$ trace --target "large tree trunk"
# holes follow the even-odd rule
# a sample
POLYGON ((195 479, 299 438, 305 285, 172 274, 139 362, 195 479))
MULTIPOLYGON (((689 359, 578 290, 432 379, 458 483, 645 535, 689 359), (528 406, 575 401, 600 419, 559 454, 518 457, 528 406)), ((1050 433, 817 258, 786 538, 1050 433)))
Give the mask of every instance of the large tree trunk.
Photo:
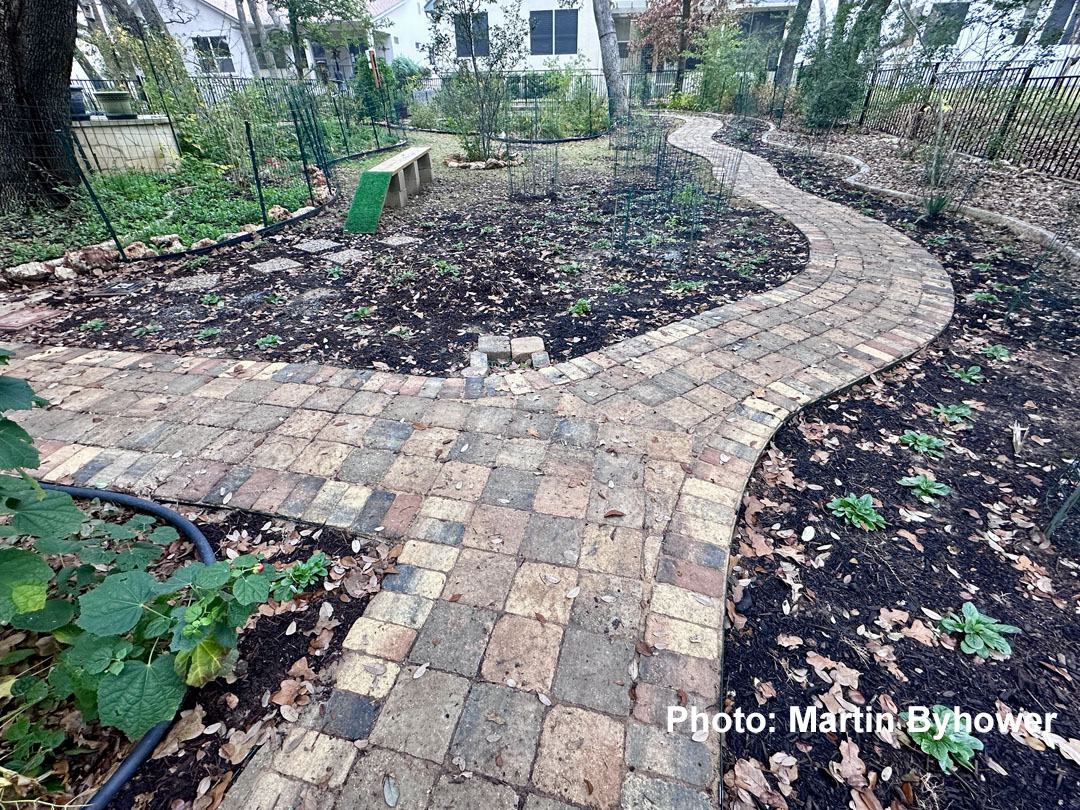
POLYGON ((77 183, 77 174, 63 139, 70 132, 70 75, 76 40, 76 0, 1 0, 0 5, 0 212, 15 211, 32 202, 46 197, 61 203, 67 200, 58 187, 77 183))
POLYGON ((795 61, 804 31, 812 0, 799 0, 792 14, 784 42, 774 79, 775 94, 779 104, 783 106, 793 75, 795 61))
POLYGON ((292 44, 295 70, 298 79, 304 79, 306 64, 306 53, 300 36, 298 16, 295 7, 293 3, 289 3, 287 8, 288 16, 289 31, 292 44))
POLYGON ((1056 0, 1044 25, 1039 40, 1039 46, 1044 47, 1051 47, 1057 45, 1061 40, 1071 14, 1075 0, 1056 0))
POLYGON ((686 51, 688 47, 688 40, 691 11, 691 0, 682 0, 680 19, 679 37, 676 75, 674 81, 674 92, 682 93, 686 66, 686 51))
POLYGON ((610 111, 613 118, 625 117, 629 111, 628 95, 622 74, 617 40, 611 8, 611 0, 593 0, 593 9, 599 37, 603 69, 608 94, 610 111))

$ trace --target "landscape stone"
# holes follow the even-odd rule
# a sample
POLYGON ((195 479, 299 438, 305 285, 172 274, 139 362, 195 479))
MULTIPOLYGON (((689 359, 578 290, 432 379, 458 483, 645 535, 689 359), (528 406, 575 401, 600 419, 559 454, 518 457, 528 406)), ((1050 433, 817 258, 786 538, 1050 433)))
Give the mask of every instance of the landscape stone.
POLYGON ((522 363, 528 362, 534 354, 543 353, 545 349, 543 341, 540 337, 533 336, 513 338, 511 341, 511 358, 513 362, 522 363))
POLYGON ((172 292, 186 292, 207 290, 216 286, 219 282, 221 277, 221 273, 208 273, 178 278, 170 282, 166 286, 166 290, 172 292))
POLYGON ((300 263, 295 260, 279 257, 250 265, 252 270, 264 273, 274 272, 302 267, 300 263))
POLYGON ((490 361, 497 363, 510 361, 511 357, 511 343, 510 338, 506 336, 486 335, 481 335, 478 339, 477 351, 487 354, 490 361))
POLYGON ((327 250, 340 247, 340 244, 328 239, 311 239, 297 243, 294 247, 309 253, 318 253, 327 250))
POLYGON ((533 368, 538 369, 550 366, 550 360, 548 352, 544 351, 533 353, 529 359, 533 368))

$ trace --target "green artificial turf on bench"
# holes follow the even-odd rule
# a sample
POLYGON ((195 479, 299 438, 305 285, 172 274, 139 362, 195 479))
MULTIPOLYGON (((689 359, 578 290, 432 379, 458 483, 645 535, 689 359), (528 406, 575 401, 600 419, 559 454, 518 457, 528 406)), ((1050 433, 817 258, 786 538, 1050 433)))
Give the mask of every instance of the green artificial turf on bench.
POLYGON ((344 227, 347 233, 375 233, 377 228, 392 174, 386 172, 364 171, 361 175, 344 227))

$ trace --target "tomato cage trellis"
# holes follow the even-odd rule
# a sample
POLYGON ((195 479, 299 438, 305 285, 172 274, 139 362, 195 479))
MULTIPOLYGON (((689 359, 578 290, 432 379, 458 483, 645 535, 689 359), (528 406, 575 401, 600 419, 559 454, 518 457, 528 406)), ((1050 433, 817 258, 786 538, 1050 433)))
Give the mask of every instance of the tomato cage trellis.
POLYGON ((508 144, 507 166, 509 187, 508 194, 510 198, 525 199, 534 199, 558 195, 559 180, 558 144, 533 141, 508 144))
POLYGON ((723 163, 718 173, 708 161, 695 154, 671 146, 667 139, 670 124, 654 116, 633 115, 621 122, 612 134, 613 168, 612 194, 613 198, 612 228, 613 244, 623 250, 634 248, 658 249, 666 244, 674 243, 666 253, 676 263, 687 261, 695 255, 699 241, 711 222, 715 222, 725 198, 730 196, 738 163, 723 163))

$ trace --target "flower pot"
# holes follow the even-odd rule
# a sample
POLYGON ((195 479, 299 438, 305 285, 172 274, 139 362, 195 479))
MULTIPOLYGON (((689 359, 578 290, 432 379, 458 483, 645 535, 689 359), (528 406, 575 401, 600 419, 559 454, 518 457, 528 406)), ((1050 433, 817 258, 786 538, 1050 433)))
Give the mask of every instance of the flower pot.
POLYGON ((94 94, 98 107, 108 115, 121 116, 133 116, 132 97, 126 90, 97 90, 94 94))

